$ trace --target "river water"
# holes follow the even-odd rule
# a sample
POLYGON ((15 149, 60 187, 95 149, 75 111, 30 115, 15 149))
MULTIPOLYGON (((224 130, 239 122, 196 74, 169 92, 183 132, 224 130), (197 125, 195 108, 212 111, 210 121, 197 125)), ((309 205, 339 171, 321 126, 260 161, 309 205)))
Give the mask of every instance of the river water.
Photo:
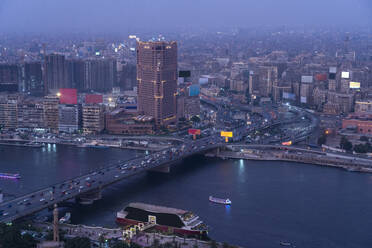
MULTIPOLYGON (((104 190, 102 199, 89 206, 75 206, 72 210, 72 223, 115 227, 115 214, 128 203, 137 201, 185 209, 195 212, 210 228, 210 236, 217 240, 248 247, 281 247, 279 241, 291 242, 297 247, 357 248, 372 247, 372 175, 343 171, 345 170, 296 163, 208 159, 201 157, 192 157, 175 166, 170 174, 149 173, 145 172, 108 187, 104 190), (207 200, 209 195, 220 197, 229 197, 232 201, 232 205, 228 207, 211 203, 207 200)), ((19 181, 0 180, 0 187, 5 193, 18 195, 32 191, 54 182, 65 180, 120 159, 129 159, 141 153, 116 149, 88 149, 65 146, 52 146, 41 149, 1 146, 0 151, 0 164, 1 172, 20 172, 23 178, 19 181)))

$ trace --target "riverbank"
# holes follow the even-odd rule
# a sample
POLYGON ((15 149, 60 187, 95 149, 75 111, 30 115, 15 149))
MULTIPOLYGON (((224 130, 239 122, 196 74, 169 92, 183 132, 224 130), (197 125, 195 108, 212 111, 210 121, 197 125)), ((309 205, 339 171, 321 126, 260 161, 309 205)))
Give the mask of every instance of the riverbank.
POLYGON ((309 154, 303 153, 291 153, 287 151, 267 151, 253 150, 251 151, 240 152, 228 151, 221 151, 217 154, 218 153, 209 153, 205 155, 208 157, 216 157, 224 159, 242 159, 246 160, 269 161, 273 161, 296 162, 306 164, 340 168, 344 169, 348 171, 368 173, 372 173, 372 160, 358 160, 352 157, 342 156, 334 154, 328 153, 326 155, 310 153, 309 154))

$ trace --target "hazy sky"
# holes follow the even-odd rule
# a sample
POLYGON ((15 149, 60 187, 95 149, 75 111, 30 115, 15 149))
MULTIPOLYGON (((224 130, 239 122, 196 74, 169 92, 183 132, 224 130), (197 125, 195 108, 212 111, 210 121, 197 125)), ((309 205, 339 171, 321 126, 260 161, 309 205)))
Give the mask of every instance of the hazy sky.
POLYGON ((46 31, 96 31, 100 32, 104 31, 115 32, 134 30, 136 28, 146 28, 151 29, 152 26, 158 26, 156 30, 183 26, 192 28, 203 27, 218 27, 223 26, 242 27, 258 25, 292 25, 312 24, 341 25, 350 24, 365 25, 372 22, 372 0, 0 0, 0 31, 13 31, 20 32, 29 31, 33 32, 46 31))

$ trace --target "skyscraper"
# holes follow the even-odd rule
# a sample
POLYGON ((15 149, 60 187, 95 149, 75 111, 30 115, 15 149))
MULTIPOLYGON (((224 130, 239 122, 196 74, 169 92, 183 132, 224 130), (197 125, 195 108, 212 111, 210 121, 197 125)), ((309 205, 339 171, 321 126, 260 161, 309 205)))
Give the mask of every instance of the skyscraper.
POLYGON ((4 91, 9 92, 17 92, 18 90, 20 78, 20 68, 18 65, 12 64, 0 64, 0 92, 4 91))
POLYGON ((43 89, 42 80, 42 66, 41 62, 30 62, 24 64, 24 71, 25 83, 24 87, 27 92, 36 93, 42 93, 43 89))
POLYGON ((154 42, 137 42, 137 72, 138 94, 138 105, 139 111, 147 115, 154 117, 156 126, 166 126, 177 122, 176 109, 177 76, 177 43, 173 41, 169 42, 163 41, 158 41, 154 42))
POLYGON ((46 91, 47 92, 51 90, 56 90, 60 88, 68 88, 67 81, 67 68, 66 64, 65 57, 64 55, 54 54, 50 54, 45 56, 45 80, 44 84, 46 91))

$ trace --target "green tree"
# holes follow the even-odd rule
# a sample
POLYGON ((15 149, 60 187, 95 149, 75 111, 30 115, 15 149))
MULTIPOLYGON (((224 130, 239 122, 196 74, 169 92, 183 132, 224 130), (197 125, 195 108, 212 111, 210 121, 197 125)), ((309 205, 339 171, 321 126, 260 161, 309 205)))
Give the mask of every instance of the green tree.
POLYGON ((74 237, 76 238, 68 239, 65 244, 65 248, 89 248, 91 247, 91 243, 89 238, 83 237, 74 237))
POLYGON ((210 248, 218 248, 218 246, 215 240, 212 240, 210 244, 210 248))
POLYGON ((368 142, 369 141, 368 137, 364 136, 361 136, 360 139, 360 141, 368 142))
POLYGON ((197 116, 193 116, 192 118, 191 116, 191 121, 195 123, 199 123, 201 121, 199 117, 197 116))
POLYGON ((345 150, 347 151, 351 151, 353 146, 351 142, 344 136, 343 136, 340 141, 340 148, 345 150))
POLYGON ((320 146, 326 143, 327 138, 326 135, 323 135, 319 137, 317 141, 318 145, 320 146))

